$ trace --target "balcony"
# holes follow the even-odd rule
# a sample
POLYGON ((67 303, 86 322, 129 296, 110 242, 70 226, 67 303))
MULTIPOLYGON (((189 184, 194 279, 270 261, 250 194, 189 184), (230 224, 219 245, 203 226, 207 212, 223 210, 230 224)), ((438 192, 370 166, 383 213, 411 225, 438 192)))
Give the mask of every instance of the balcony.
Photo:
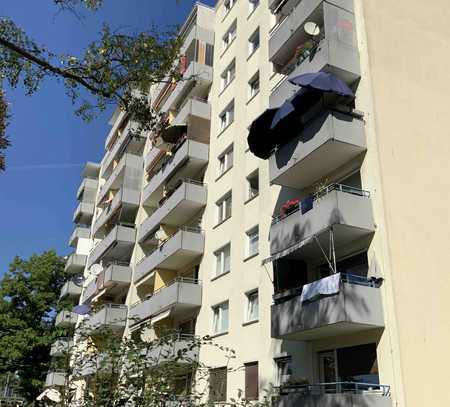
POLYGON ((74 344, 73 339, 69 337, 62 337, 60 338, 59 338, 52 344, 50 352, 50 356, 63 356, 68 354, 71 350, 74 344))
POLYGON ((176 361, 178 363, 188 364, 198 362, 199 350, 199 346, 195 346, 195 336, 187 334, 175 334, 166 336, 154 341, 145 356, 156 365, 157 364, 176 361))
POLYGON ((136 237, 136 230, 134 227, 122 225, 119 224, 114 227, 105 238, 96 245, 91 252, 88 258, 88 267, 91 267, 93 264, 98 263, 102 260, 105 262, 112 261, 129 261, 136 237))
POLYGON ((61 387, 66 385, 66 379, 67 377, 65 372, 63 371, 49 371, 47 374, 45 382, 45 387, 61 387))
POLYGON ((390 388, 386 385, 346 382, 339 382, 337 383, 326 383, 307 385, 293 386, 289 388, 283 388, 280 392, 280 394, 272 399, 272 407, 278 407, 304 406, 306 407, 392 407, 392 402, 390 396, 390 388))
POLYGON ((180 108, 171 125, 176 125, 187 124, 191 118, 200 119, 210 121, 211 117, 211 107, 207 100, 202 99, 198 98, 189 98, 184 105, 180 108))
POLYGON ((201 306, 202 288, 198 280, 186 279, 181 278, 173 281, 168 285, 154 292, 149 298, 130 307, 129 314, 129 322, 130 326, 134 325, 153 317, 165 311, 170 311, 170 317, 177 316, 191 312, 201 306))
MULTIPOLYGON (((299 291, 296 295, 283 298, 279 298, 280 294, 277 295, 278 299, 275 304, 271 306, 271 336, 278 339, 295 340, 312 340, 356 333, 384 327, 383 311, 379 284, 372 280, 363 277, 346 274, 340 274, 333 277, 340 277, 339 291, 332 294, 318 295, 311 299, 303 299, 299 291)), ((315 290, 319 290, 319 286, 323 279, 310 285, 316 285, 315 290)))
POLYGON ((124 154, 117 165, 106 180, 106 181, 99 191, 97 198, 97 204, 99 204, 106 196, 109 191, 118 189, 124 187, 138 191, 140 188, 143 168, 142 157, 131 154, 124 154))
POLYGON ((69 280, 64 284, 61 290, 60 297, 61 298, 67 297, 75 300, 79 298, 81 294, 82 288, 81 283, 79 284, 71 280, 69 280))
POLYGON ((90 224, 91 221, 94 213, 94 203, 84 202, 80 202, 77 207, 74 213, 73 218, 73 222, 76 224, 82 224, 86 225, 90 224))
POLYGON ((131 281, 131 277, 132 271, 129 265, 111 264, 104 270, 84 289, 82 303, 90 302, 95 297, 99 298, 101 295, 115 296, 122 292, 126 291, 131 281))
POLYGON ((72 234, 69 239, 69 246, 74 247, 74 248, 77 246, 79 239, 89 239, 90 237, 90 230, 88 227, 84 227, 80 225, 76 226, 72 234))
POLYGON ((200 229, 183 227, 176 233, 165 241, 149 255, 139 262, 136 267, 134 277, 134 282, 137 282, 152 272, 156 268, 178 270, 189 265, 202 255, 204 250, 204 237, 203 233, 200 229))
POLYGON ((212 67, 198 62, 192 61, 189 65, 181 80, 176 85, 162 106, 161 111, 166 112, 170 110, 175 110, 182 100, 188 97, 195 97, 203 94, 212 83, 213 75, 213 71, 212 67))
MULTIPOLYGON (((323 0, 302 0, 279 25, 272 30, 269 42, 269 58, 278 72, 294 76, 308 72, 317 72, 323 70, 334 74, 350 84, 360 77, 359 57, 356 40, 356 34, 353 10, 346 10, 339 0, 339 7, 323 0), (301 45, 311 40, 304 30, 304 22, 315 22, 321 29, 319 41, 309 52, 296 57, 296 49, 301 45)), ((299 88, 284 82, 273 93, 270 100, 270 107, 277 107, 287 97, 292 95, 291 91, 299 88), (280 98, 279 94, 283 95, 284 99, 280 98)))
POLYGON ((63 310, 58 313, 55 320, 55 326, 60 327, 69 327, 73 326, 77 323, 78 315, 78 314, 71 312, 67 310, 63 310))
POLYGON ((93 198, 95 195, 97 191, 98 185, 98 179, 88 178, 84 178, 79 187, 77 193, 77 199, 81 199, 83 197, 81 196, 89 195, 93 198))
POLYGON ((86 265, 87 257, 88 256, 83 254, 71 253, 67 259, 64 271, 68 274, 80 274, 83 272, 86 265))
POLYGON ((361 249, 360 244, 366 246, 374 231, 374 224, 372 214, 371 203, 368 192, 338 184, 333 184, 321 190, 313 196, 312 208, 304 213, 298 208, 287 216, 275 219, 270 230, 270 243, 271 255, 283 256, 283 251, 293 252, 297 246, 301 251, 304 259, 315 259, 322 254, 319 246, 315 241, 320 243, 321 247, 327 248, 329 243, 329 236, 328 232, 332 229, 335 249, 338 255, 341 248, 352 245, 353 249, 361 249))
POLYGON ((143 190, 142 199, 144 205, 157 206, 163 194, 164 183, 176 173, 177 179, 192 178, 208 163, 209 145, 188 139, 184 141, 171 158, 164 163, 162 167, 150 180, 143 190))
POLYGON ((138 232, 138 241, 141 242, 149 235, 157 229, 160 224, 175 225, 183 225, 195 216, 206 204, 207 189, 204 184, 189 180, 185 180, 161 205, 158 209, 155 210, 140 226, 138 232))
POLYGON ((142 149, 145 142, 145 137, 142 137, 133 132, 134 128, 131 123, 128 123, 124 130, 123 134, 119 137, 112 147, 112 149, 108 151, 102 163, 102 174, 101 172, 103 178, 108 178, 113 170, 113 165, 114 161, 118 160, 121 155, 126 151, 127 154, 132 154, 139 155, 139 153, 142 149))
POLYGON ((114 332, 121 332, 124 328, 126 323, 128 310, 126 305, 118 304, 105 304, 100 310, 95 313, 85 320, 84 328, 88 334, 92 334, 96 331, 102 329, 108 329, 114 332))
POLYGON ((270 179, 271 183, 300 190, 316 182, 357 157, 363 154, 366 149, 366 144, 363 121, 350 115, 334 111, 327 110, 313 120, 294 138, 274 152, 269 160, 270 179))
POLYGON ((111 221, 112 218, 118 218, 119 221, 134 223, 140 200, 140 193, 139 191, 122 188, 119 192, 117 192, 110 204, 105 206, 103 210, 97 218, 93 226, 92 233, 94 238, 98 238, 107 224, 111 221))

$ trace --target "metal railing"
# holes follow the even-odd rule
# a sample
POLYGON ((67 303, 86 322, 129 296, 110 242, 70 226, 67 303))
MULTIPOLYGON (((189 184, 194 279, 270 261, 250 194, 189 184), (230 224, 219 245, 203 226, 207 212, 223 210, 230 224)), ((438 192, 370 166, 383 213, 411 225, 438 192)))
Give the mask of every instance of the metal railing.
POLYGON ((168 201, 171 196, 182 187, 184 183, 201 186, 205 185, 203 182, 187 178, 183 178, 178 181, 178 182, 176 186, 168 192, 167 193, 158 203, 158 208, 159 208, 164 205, 166 201, 168 201))
POLYGON ((176 278, 172 280, 166 285, 162 287, 161 287, 150 294, 148 294, 145 298, 134 303, 129 307, 132 308, 148 300, 164 290, 169 287, 176 283, 184 283, 200 285, 201 284, 201 280, 195 278, 187 277, 176 277, 176 278))
POLYGON ((336 382, 312 384, 313 385, 307 384, 295 385, 295 384, 280 386, 279 389, 279 394, 283 395, 291 393, 301 393, 305 395, 339 394, 346 393, 356 394, 367 393, 372 393, 379 394, 386 397, 390 396, 390 385, 366 383, 343 381, 345 382, 336 382))
MULTIPOLYGON (((312 195, 313 202, 314 202, 330 193, 330 192, 335 191, 351 194, 363 197, 370 198, 370 191, 364 190, 354 187, 336 183, 333 183, 321 189, 317 192, 312 195)), ((272 221, 272 225, 277 223, 295 213, 299 211, 301 207, 301 201, 300 201, 290 209, 288 214, 281 215, 274 217, 272 221)))

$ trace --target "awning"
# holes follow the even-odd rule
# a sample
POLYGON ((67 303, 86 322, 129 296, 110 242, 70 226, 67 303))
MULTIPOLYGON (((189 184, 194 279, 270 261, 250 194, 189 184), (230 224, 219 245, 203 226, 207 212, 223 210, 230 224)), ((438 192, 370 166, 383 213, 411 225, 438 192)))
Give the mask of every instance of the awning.
POLYGON ((268 263, 278 259, 286 256, 294 252, 302 247, 307 244, 315 240, 316 235, 314 235, 307 238, 296 243, 288 248, 281 251, 267 258, 262 261, 262 265, 264 265, 268 263))
POLYGON ((160 134, 161 139, 165 142, 170 143, 176 143, 180 138, 183 134, 187 133, 187 130, 188 126, 184 124, 180 125, 175 125, 169 126, 162 130, 160 134))

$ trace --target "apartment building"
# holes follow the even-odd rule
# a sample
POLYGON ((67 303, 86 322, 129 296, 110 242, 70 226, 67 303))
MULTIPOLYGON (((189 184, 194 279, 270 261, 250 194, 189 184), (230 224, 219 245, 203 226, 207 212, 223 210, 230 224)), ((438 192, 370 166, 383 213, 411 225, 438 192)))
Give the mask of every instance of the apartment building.
MULTIPOLYGON (((218 348, 202 348, 191 357, 211 367, 209 400, 220 403, 237 397, 253 400, 270 396, 276 406, 423 406, 432 389, 444 388, 450 325, 446 295, 450 281, 439 274, 447 248, 445 204, 449 202, 448 191, 441 188, 449 142, 443 139, 446 121, 443 79, 447 79, 438 49, 444 49, 450 34, 442 16, 443 0, 425 6, 417 1, 314 0, 219 0, 213 9, 198 2, 180 30, 182 45, 180 64, 183 82, 162 83, 150 90, 149 102, 161 115, 161 126, 147 136, 133 134, 130 118, 118 111, 113 115, 101 166, 88 164, 80 195, 88 200, 76 212, 74 220, 91 226, 90 232, 76 228, 70 242, 78 248, 68 260, 68 273, 84 273, 84 291, 67 295, 83 304, 103 304, 103 308, 87 318, 94 326, 108 325, 122 335, 131 335, 143 324, 149 324, 148 337, 152 341, 175 331, 180 348, 191 335, 210 335, 216 344, 234 349, 237 357, 230 362, 218 348), (325 72, 349 86, 354 98, 331 93, 311 94, 288 81, 303 74, 325 72), (296 102, 279 133, 261 123, 294 95, 296 102), (427 200, 428 216, 424 216, 423 198, 410 200, 410 190, 421 191, 426 184, 439 191, 439 199, 427 200), (253 127, 259 131, 252 135, 271 147, 262 158, 246 140, 253 127), (416 46, 424 51, 418 61, 416 46)), ((433 404, 448 405, 448 394, 433 391, 433 404)), ((74 324, 73 314, 67 313, 56 321, 74 324)))

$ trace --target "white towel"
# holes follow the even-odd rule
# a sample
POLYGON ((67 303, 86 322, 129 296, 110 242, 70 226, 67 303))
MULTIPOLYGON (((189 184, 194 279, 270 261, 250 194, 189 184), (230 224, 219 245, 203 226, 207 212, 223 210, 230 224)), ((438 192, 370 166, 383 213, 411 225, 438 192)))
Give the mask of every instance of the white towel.
POLYGON ((309 284, 304 285, 302 291, 301 298, 301 302, 309 300, 313 300, 321 295, 329 295, 338 293, 340 288, 340 272, 319 280, 309 284))

